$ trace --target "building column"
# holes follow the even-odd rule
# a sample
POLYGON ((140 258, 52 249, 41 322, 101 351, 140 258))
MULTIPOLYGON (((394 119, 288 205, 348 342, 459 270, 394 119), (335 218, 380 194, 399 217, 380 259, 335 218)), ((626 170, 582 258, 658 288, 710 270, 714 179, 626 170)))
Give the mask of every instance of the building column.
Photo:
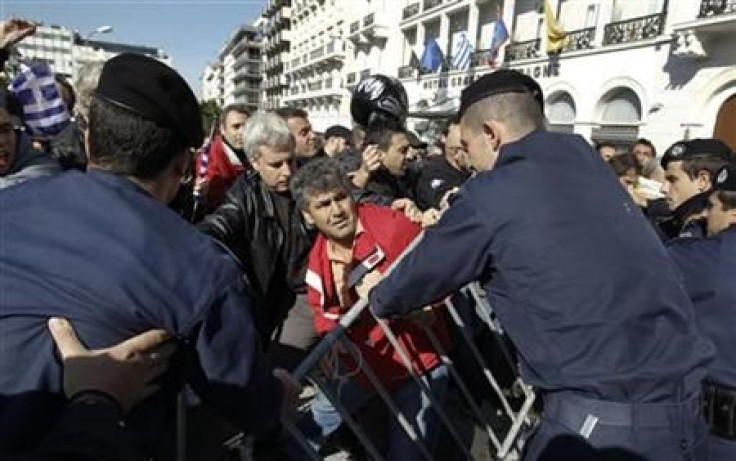
POLYGON ((476 2, 470 2, 468 13, 468 28, 467 33, 468 39, 471 43, 474 48, 476 47, 477 43, 478 32, 479 26, 479 9, 476 2))
POLYGON ((598 4, 597 20, 596 23, 595 39, 592 46, 595 48, 602 46, 605 32, 605 27, 609 22, 613 12, 614 2, 602 2, 598 4))
POLYGON ((440 26, 439 39, 438 43, 442 51, 444 56, 447 57, 451 51, 449 48, 450 40, 449 34, 450 22, 449 17, 446 13, 442 13, 440 17, 440 26))

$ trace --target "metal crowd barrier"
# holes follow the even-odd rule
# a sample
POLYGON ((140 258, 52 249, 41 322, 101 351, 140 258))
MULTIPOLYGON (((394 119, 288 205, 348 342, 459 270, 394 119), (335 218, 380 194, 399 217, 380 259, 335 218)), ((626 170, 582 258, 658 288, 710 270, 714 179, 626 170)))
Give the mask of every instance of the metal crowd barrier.
MULTIPOLYGON (((449 327, 455 325, 455 341, 463 344, 478 370, 482 371, 483 385, 492 390, 492 405, 485 404, 470 390, 470 386, 452 358, 452 353, 444 348, 434 332, 428 327, 422 327, 447 370, 449 377, 462 397, 477 427, 483 430, 490 444, 489 451, 493 459, 504 460, 519 459, 523 443, 523 435, 535 422, 533 407, 536 395, 533 389, 522 381, 518 374, 515 356, 482 290, 477 283, 472 283, 460 290, 474 307, 470 313, 461 311, 451 297, 446 300, 442 309, 434 308, 437 317, 444 316, 449 327), (467 320, 468 316, 492 337, 497 353, 508 368, 503 380, 498 377, 498 363, 490 364, 487 355, 476 342, 472 329, 467 320)), ((340 318, 338 326, 327 334, 315 347, 293 374, 296 379, 309 381, 324 394, 341 416, 342 421, 352 432, 371 459, 382 461, 385 457, 350 412, 341 403, 328 384, 327 378, 319 372, 319 362, 341 344, 341 352, 338 357, 345 353, 350 354, 381 400, 427 460, 436 459, 418 436, 418 428, 401 412, 383 383, 378 379, 374 370, 362 361, 347 335, 348 329, 360 318, 365 321, 364 313, 369 304, 364 300, 360 300, 340 318)), ((444 430, 465 459, 472 459, 469 443, 459 434, 447 408, 430 391, 426 379, 416 373, 409 359, 409 354, 401 345, 387 322, 373 317, 401 358, 409 375, 419 388, 424 398, 428 399, 444 430)), ((315 460, 323 459, 292 420, 283 420, 284 427, 308 458, 315 460)), ((408 253, 417 243, 418 239, 404 253, 408 253)))

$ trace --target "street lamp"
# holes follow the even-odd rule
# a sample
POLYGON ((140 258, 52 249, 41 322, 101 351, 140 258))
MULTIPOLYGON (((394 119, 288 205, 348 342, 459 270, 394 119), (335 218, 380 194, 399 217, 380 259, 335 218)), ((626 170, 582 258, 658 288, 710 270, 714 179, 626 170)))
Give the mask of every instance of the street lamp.
MULTIPOLYGON (((77 71, 79 67, 80 55, 81 50, 77 47, 87 46, 87 42, 96 34, 105 34, 113 31, 113 27, 106 25, 104 26, 100 26, 86 33, 81 40, 77 39, 72 43, 71 53, 72 65, 72 76, 76 81, 77 75, 77 71)), ((77 33, 77 37, 81 36, 78 31, 74 31, 77 33)))
POLYGON ((93 36, 97 34, 104 34, 109 33, 113 31, 113 27, 111 26, 101 26, 91 31, 85 36, 85 40, 88 40, 93 36))

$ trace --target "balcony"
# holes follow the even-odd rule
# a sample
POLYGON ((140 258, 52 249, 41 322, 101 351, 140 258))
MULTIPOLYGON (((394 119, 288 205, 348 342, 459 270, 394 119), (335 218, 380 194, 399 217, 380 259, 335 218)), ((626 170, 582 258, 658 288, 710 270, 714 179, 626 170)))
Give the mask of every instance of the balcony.
POLYGON ((702 0, 698 17, 701 18, 705 18, 729 14, 736 12, 736 0, 702 0))
POLYGON ((572 31, 567 34, 568 41, 562 50, 562 52, 570 52, 582 50, 591 49, 595 38, 595 27, 589 28, 572 31))
POLYGON ((308 86, 309 91, 321 91, 323 88, 323 83, 322 81, 318 81, 318 82, 309 83, 308 86))
POLYGON ((403 9, 402 14, 402 20, 406 20, 411 18, 419 14, 420 10, 420 3, 418 2, 407 6, 403 9))
POLYGON ((415 75, 416 70, 414 66, 408 65, 407 65, 400 67, 398 70, 398 78, 400 79, 413 78, 415 75))
POLYGON ((512 43, 506 47, 505 61, 509 62, 514 61, 529 59, 540 57, 541 39, 534 39, 534 40, 512 43))
POLYGON ((489 49, 474 51, 471 56, 471 67, 477 67, 495 65, 494 61, 498 59, 496 50, 496 56, 494 56, 493 50, 489 49))
POLYGON ((325 49, 324 46, 322 46, 318 48, 312 51, 311 51, 309 55, 311 60, 315 60, 322 57, 325 53, 325 49))
POLYGON ((664 29, 665 17, 664 12, 656 14, 608 24, 605 27, 603 45, 610 45, 628 43, 654 38, 660 35, 664 29))
POLYGON ((442 4, 442 0, 424 0, 423 5, 423 11, 427 11, 438 6, 442 4))

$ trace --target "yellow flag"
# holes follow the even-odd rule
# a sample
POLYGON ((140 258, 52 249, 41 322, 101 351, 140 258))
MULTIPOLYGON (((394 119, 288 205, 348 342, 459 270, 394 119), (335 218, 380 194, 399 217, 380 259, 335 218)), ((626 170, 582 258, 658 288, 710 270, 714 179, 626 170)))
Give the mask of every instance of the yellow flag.
POLYGON ((544 9, 547 37, 547 45, 546 49, 548 54, 559 52, 567 45, 569 39, 565 30, 558 24, 548 0, 544 0, 544 9))

